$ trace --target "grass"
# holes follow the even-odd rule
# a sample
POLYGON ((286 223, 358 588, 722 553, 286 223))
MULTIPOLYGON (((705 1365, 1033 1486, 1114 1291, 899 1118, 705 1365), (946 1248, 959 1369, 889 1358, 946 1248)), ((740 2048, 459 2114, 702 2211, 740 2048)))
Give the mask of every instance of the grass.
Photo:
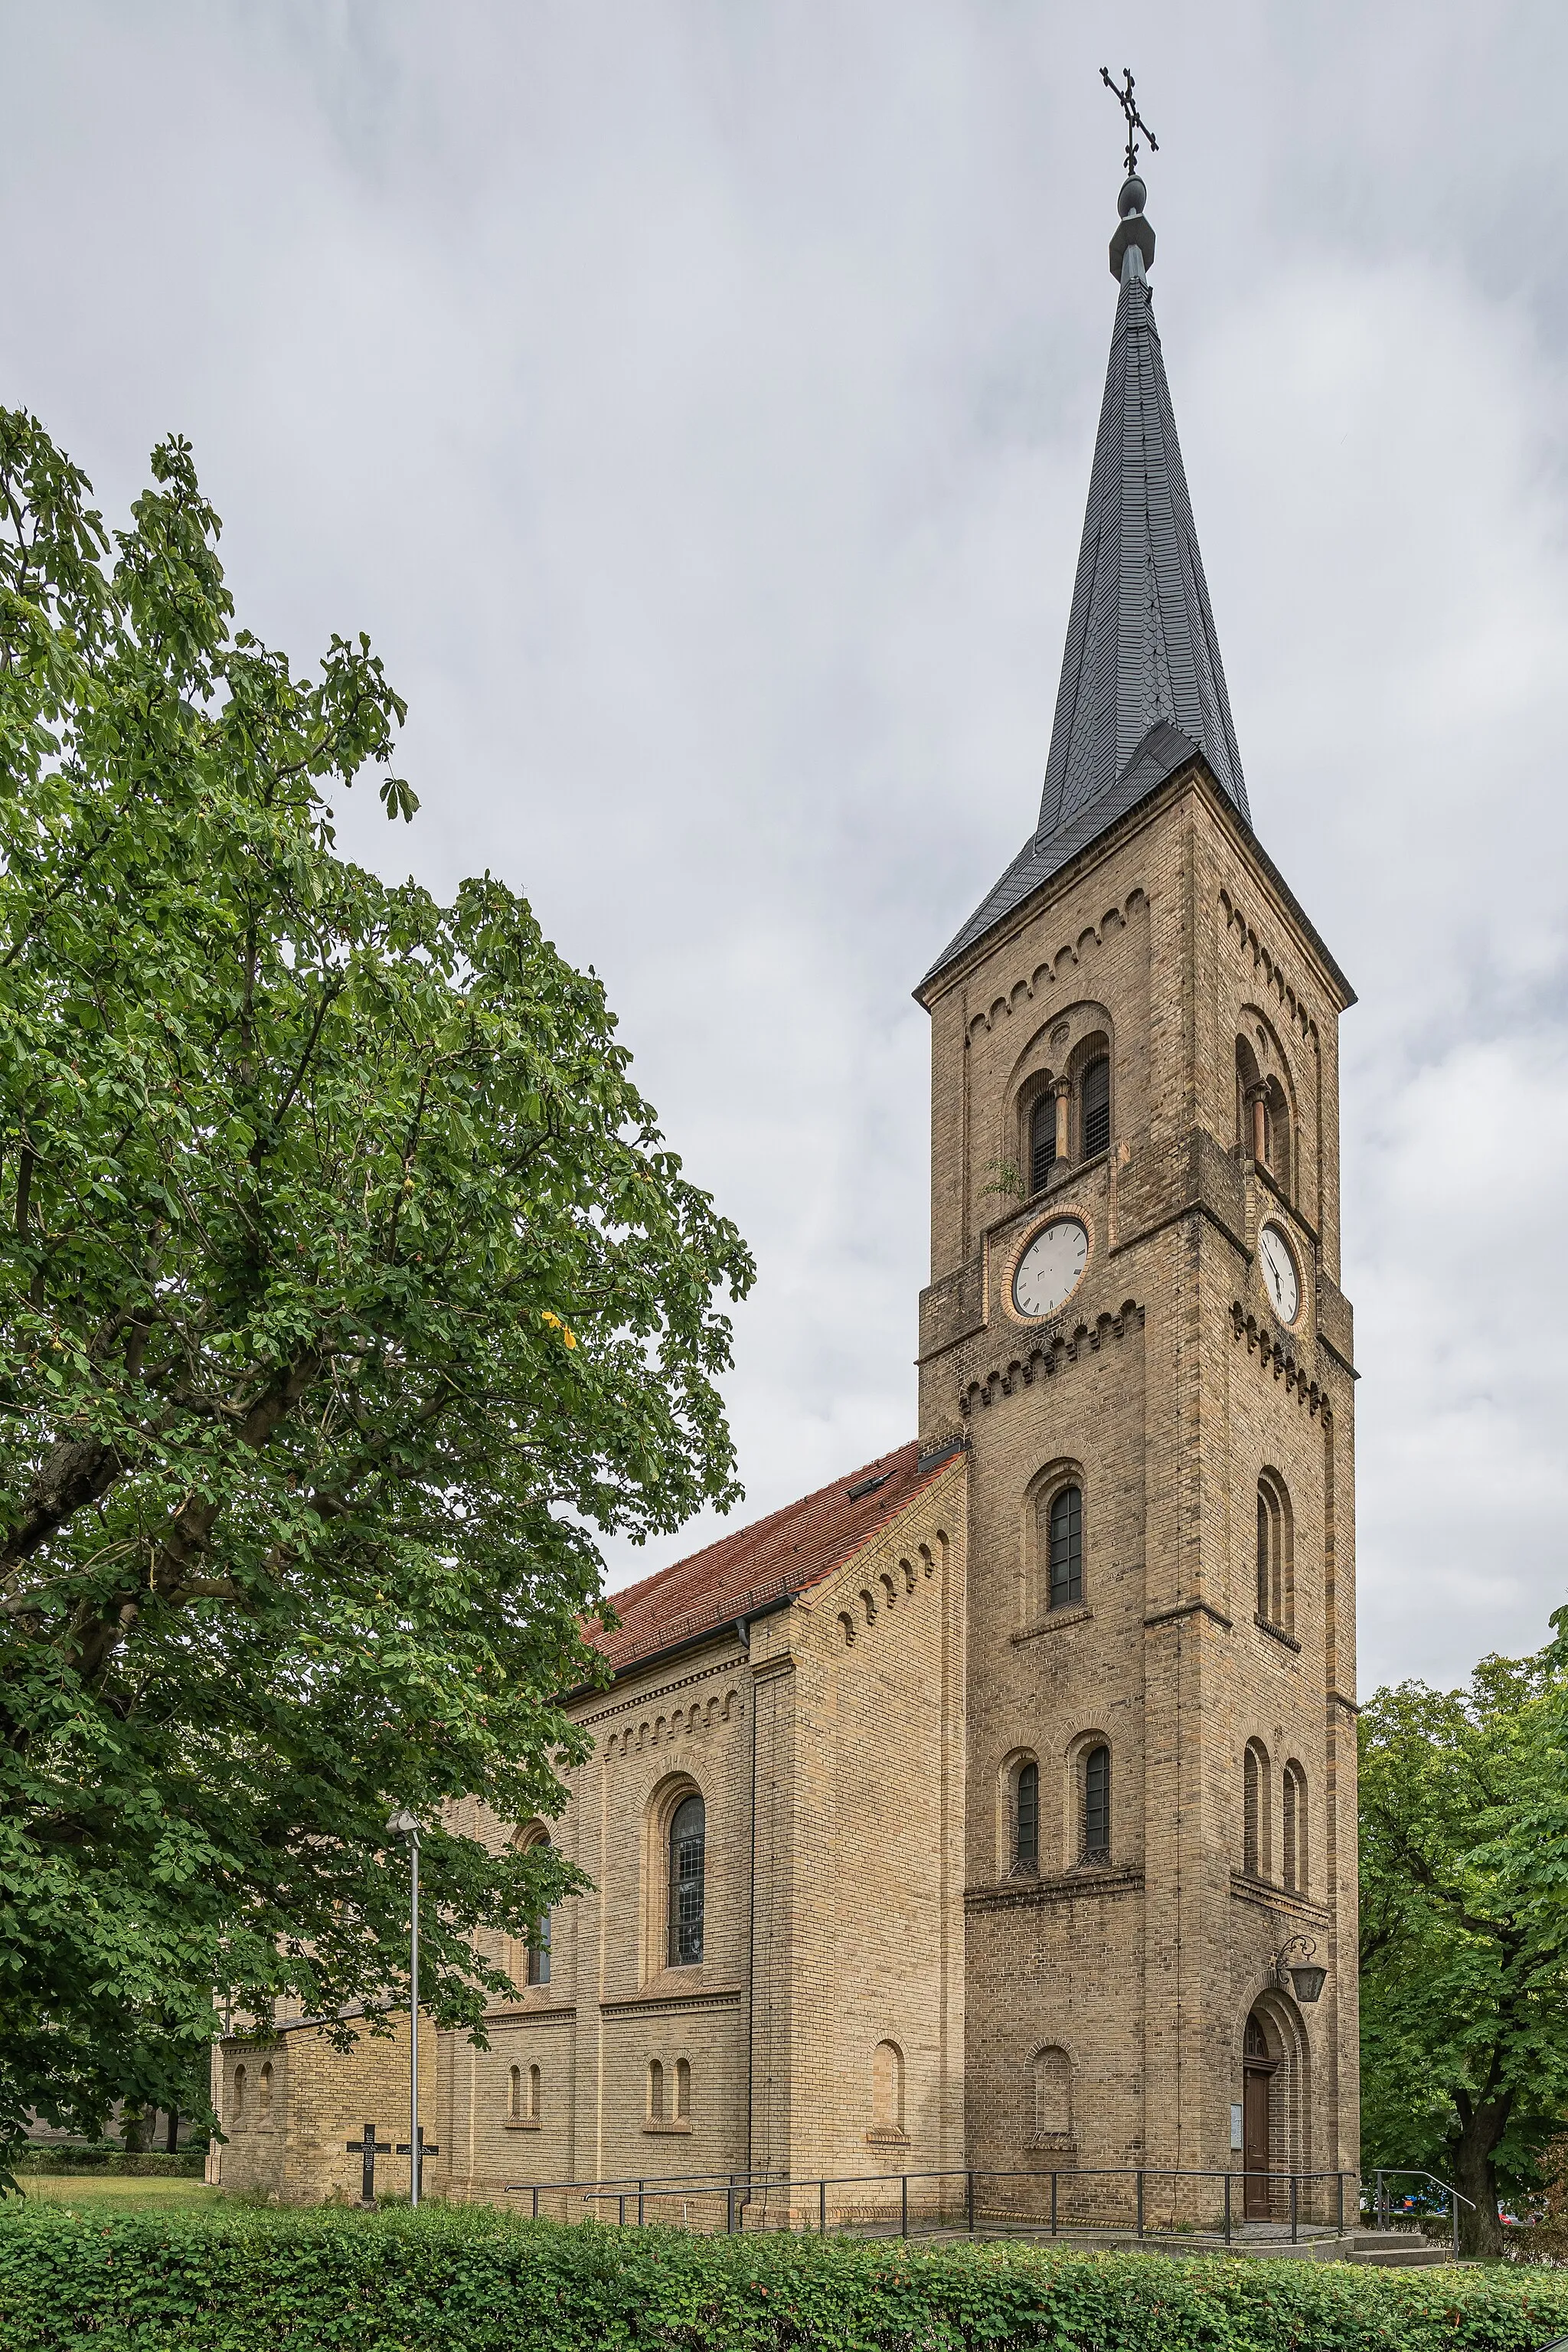
POLYGON ((110 2177, 76 2173, 22 2175, 21 2181, 26 2199, 70 2207, 79 2211, 151 2211, 217 2203, 221 2195, 195 2178, 132 2176, 110 2177))

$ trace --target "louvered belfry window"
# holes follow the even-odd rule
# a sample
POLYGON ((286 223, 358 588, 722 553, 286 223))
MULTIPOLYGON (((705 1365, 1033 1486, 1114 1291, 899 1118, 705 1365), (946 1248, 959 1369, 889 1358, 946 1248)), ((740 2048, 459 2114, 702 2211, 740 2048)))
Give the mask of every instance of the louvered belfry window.
POLYGON ((1030 1112, 1031 1191, 1037 1192, 1046 1186, 1056 1160, 1056 1108, 1053 1097, 1047 1092, 1037 1098, 1030 1112))
POLYGON ((1026 1873, 1038 1870, 1038 1765, 1033 1759, 1024 1762, 1018 1769, 1016 1786, 1015 1868, 1026 1873))
POLYGON ((668 1966, 675 1967, 699 1965, 703 1958, 705 1882, 705 1806, 700 1795, 686 1797, 675 1811, 669 1832, 668 1966))
POLYGON ((1089 1064, 1083 1072, 1080 1093, 1080 1124, 1081 1157, 1091 1157, 1108 1149, 1110 1136, 1110 1065, 1108 1057, 1100 1056, 1089 1064))
POLYGON ((1104 1863, 1110 1861, 1110 1754, 1108 1747, 1100 1744, 1089 1750, 1084 1766, 1084 1861, 1104 1863))
POLYGON ((1082 1491, 1075 1485, 1063 1487, 1051 1500, 1048 1520, 1049 1608, 1053 1610, 1082 1602, 1083 1593, 1082 1546, 1082 1491))

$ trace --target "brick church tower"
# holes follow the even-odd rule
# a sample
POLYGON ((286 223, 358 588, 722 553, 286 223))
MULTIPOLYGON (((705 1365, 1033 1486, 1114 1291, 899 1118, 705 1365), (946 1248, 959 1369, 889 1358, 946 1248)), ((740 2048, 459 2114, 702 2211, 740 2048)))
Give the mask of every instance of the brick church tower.
MULTIPOLYGON (((1144 185, 1128 178, 1110 252, 1119 300, 1038 825, 917 992, 932 1019, 931 1282, 921 1303, 921 1443, 968 1435, 965 2107, 971 2165, 1334 2173, 1358 2165, 1352 1311, 1340 1287, 1337 1024, 1353 992, 1254 831, 1152 310, 1144 185)), ((1149 2195, 1177 2213, 1212 2210, 1218 2183, 1150 2183, 1149 2195)))

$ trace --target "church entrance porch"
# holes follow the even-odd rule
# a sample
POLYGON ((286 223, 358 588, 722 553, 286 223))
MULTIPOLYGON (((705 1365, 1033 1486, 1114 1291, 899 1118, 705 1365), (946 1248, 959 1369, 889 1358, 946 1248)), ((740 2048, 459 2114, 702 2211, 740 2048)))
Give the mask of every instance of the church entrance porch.
POLYGON ((1248 2020, 1244 2039, 1243 2144, 1244 2185, 1244 2215, 1247 2221, 1266 2221, 1271 2217, 1270 2176, 1272 2167, 1270 2113, 1272 2082, 1279 2062, 1269 2054, 1264 2030, 1255 2011, 1248 2020))

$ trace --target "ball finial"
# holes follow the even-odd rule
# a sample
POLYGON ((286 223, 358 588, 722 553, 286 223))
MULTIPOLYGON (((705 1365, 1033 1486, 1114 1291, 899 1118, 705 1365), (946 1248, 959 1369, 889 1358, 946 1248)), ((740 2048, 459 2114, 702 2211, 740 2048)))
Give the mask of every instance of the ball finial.
POLYGON ((1143 212, 1147 198, 1147 190, 1142 178, 1135 173, 1129 175, 1121 189, 1118 200, 1118 215, 1124 220, 1134 215, 1140 215, 1143 212))

